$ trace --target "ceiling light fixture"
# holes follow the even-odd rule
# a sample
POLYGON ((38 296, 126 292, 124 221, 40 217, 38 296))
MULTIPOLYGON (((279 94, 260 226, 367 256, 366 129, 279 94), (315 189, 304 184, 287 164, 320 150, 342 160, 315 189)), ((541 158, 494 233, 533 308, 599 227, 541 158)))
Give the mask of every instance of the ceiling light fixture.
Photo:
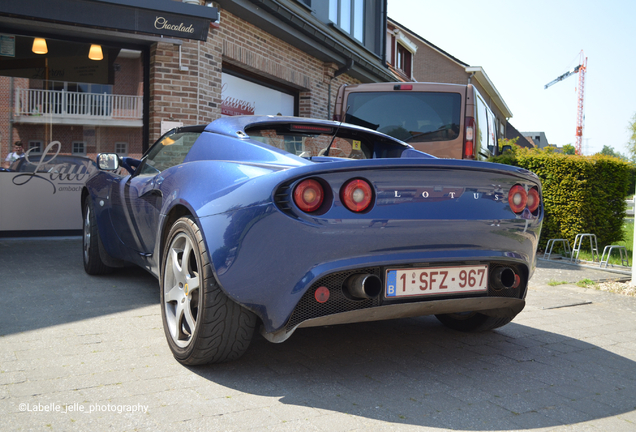
POLYGON ((32 52, 36 54, 47 54, 48 52, 47 44, 45 39, 43 38, 34 38, 32 48, 32 52))
POLYGON ((88 58, 92 60, 101 60, 103 59, 103 55, 102 48, 100 45, 92 44, 89 51, 88 58))

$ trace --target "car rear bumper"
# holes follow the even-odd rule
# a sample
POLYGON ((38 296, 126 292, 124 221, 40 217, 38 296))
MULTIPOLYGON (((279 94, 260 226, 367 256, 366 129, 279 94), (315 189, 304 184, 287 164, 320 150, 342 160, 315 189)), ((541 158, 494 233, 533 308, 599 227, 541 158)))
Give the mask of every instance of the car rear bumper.
MULTIPOLYGON (((231 299, 256 313, 262 320, 266 333, 274 333, 283 329, 287 332, 304 321, 321 322, 329 316, 355 311, 348 320, 363 317, 373 308, 394 302, 377 301, 359 309, 359 302, 317 314, 311 314, 295 322, 293 317, 304 297, 313 298, 313 291, 324 278, 343 273, 362 273, 372 267, 385 285, 384 270, 388 267, 400 268, 418 265, 463 265, 472 264, 505 265, 514 267, 524 281, 514 295, 505 295, 520 300, 525 297, 525 287, 533 269, 536 249, 541 223, 522 219, 445 221, 399 220, 376 221, 372 220, 341 221, 315 226, 287 217, 268 204, 227 214, 217 215, 200 219, 219 284, 231 299)), ((458 299, 443 299, 417 298, 404 301, 418 306, 401 306, 388 309, 424 310, 428 313, 442 313, 425 305, 433 302, 458 299)), ((332 293, 342 289, 336 286, 332 293)))
POLYGON ((301 328, 362 322, 386 320, 430 315, 469 312, 476 311, 490 316, 512 318, 522 311, 525 306, 525 299, 498 297, 479 297, 475 298, 466 298, 435 300, 414 303, 392 304, 332 314, 316 318, 311 318, 291 327, 287 326, 277 331, 268 333, 263 325, 260 332, 269 342, 280 343, 288 339, 296 329, 301 328))

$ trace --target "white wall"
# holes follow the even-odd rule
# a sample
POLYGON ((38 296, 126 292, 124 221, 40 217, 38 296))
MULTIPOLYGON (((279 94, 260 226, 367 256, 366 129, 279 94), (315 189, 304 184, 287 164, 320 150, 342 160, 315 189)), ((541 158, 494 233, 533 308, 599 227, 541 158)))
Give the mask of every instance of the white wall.
POLYGON ((20 173, 10 172, 0 172, 0 231, 66 230, 78 230, 82 228, 81 206, 80 202, 82 186, 89 177, 88 173, 79 174, 75 173, 66 174, 57 172, 20 173))

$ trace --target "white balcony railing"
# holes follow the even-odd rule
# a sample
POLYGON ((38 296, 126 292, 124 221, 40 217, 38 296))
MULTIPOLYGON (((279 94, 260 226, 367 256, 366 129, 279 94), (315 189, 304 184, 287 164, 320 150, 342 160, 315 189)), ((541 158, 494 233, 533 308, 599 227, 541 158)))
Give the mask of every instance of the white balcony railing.
POLYGON ((143 105, 142 96, 117 95, 60 91, 17 88, 15 92, 15 106, 14 111, 16 116, 33 116, 50 115, 54 117, 85 117, 101 119, 114 119, 137 120, 142 119, 142 111, 143 105))

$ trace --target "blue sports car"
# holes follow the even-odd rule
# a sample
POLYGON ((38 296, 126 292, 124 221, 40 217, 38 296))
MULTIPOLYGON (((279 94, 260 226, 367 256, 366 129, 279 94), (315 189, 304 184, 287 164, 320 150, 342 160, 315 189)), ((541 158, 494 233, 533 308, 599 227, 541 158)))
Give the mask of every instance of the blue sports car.
POLYGON ((152 145, 141 160, 109 154, 98 155, 99 170, 88 181, 82 193, 84 269, 91 275, 102 274, 128 264, 140 265, 159 279, 162 317, 168 343, 177 361, 190 365, 233 360, 244 354, 256 328, 271 342, 284 342, 297 328, 435 314, 445 326, 462 331, 483 331, 506 325, 523 309, 529 280, 533 271, 543 215, 540 180, 533 173, 514 167, 484 162, 434 158, 382 133, 349 124, 303 118, 272 116, 223 117, 207 125, 173 129, 152 145))

